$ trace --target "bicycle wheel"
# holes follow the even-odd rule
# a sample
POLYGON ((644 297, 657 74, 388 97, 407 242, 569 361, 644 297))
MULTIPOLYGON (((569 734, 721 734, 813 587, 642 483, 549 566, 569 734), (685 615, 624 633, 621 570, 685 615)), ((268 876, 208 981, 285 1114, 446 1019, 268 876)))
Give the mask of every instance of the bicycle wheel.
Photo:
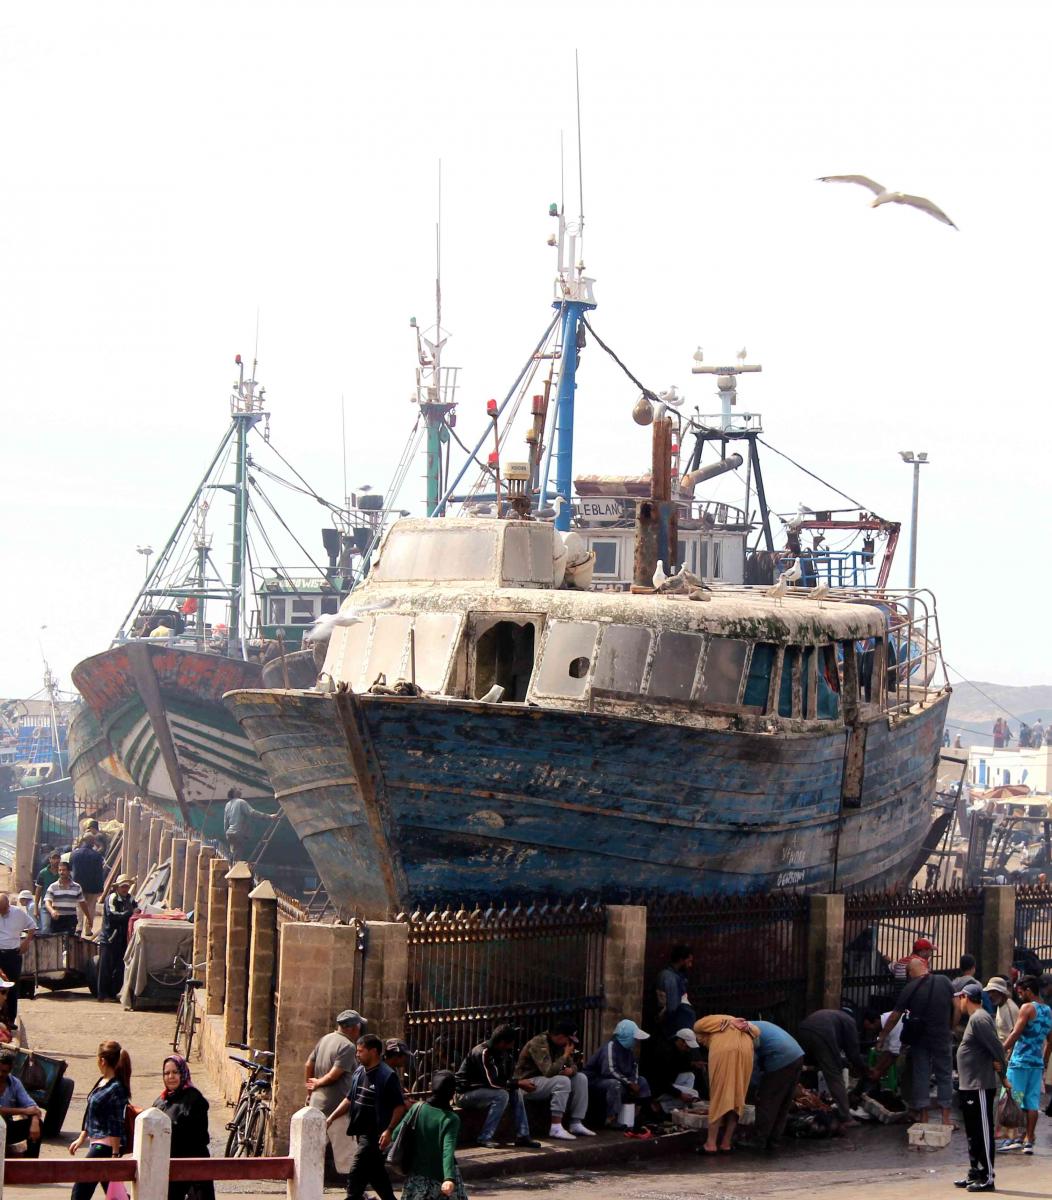
POLYGON ((245 1136, 249 1114, 249 1102, 246 1096, 238 1102, 232 1121, 227 1125, 230 1130, 224 1156, 229 1158, 243 1156, 247 1153, 244 1148, 245 1142, 245 1136))
POLYGON ((196 991, 189 988, 184 995, 182 1003, 183 1013, 182 1040, 183 1047, 182 1054, 185 1059, 189 1061, 195 1034, 196 1025, 198 1021, 196 1010, 196 991))
POLYGON ((253 1157, 261 1157, 264 1152, 266 1135, 269 1122, 270 1110, 266 1103, 261 1101, 257 1103, 249 1119, 248 1130, 245 1140, 247 1148, 246 1155, 253 1157))
POLYGON ((174 1052, 178 1053, 181 1038, 185 1035, 185 1029, 187 998, 185 990, 180 998, 176 1013, 175 1027, 172 1040, 172 1048, 174 1052))

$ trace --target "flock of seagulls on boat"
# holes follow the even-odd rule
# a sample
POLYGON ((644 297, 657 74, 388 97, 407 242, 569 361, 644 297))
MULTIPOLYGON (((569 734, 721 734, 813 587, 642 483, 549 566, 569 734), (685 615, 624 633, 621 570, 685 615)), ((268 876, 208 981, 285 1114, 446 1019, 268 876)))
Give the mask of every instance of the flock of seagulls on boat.
MULTIPOLYGON (((654 592, 661 595, 686 595, 689 600, 705 602, 711 600, 713 592, 704 582, 684 565, 677 572, 667 573, 663 559, 659 560, 652 578, 654 592)), ((803 574, 801 563, 798 557, 778 578, 774 584, 766 589, 766 596, 781 601, 799 581, 803 574)), ((830 596, 833 589, 826 583, 819 583, 814 587, 798 590, 801 598, 820 601, 830 596)))
POLYGON ((874 208, 889 203, 900 204, 916 208, 955 229, 958 228, 948 215, 929 199, 896 191, 890 191, 881 184, 864 175, 836 175, 818 178, 820 182, 834 182, 855 184, 866 188, 875 194, 870 206, 874 208))

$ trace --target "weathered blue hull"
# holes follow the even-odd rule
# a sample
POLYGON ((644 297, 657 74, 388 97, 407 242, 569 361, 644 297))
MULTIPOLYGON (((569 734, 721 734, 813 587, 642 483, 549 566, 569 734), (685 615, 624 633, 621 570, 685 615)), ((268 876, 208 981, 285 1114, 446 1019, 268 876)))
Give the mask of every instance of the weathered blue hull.
POLYGON ((948 695, 890 725, 886 715, 867 724, 860 805, 842 805, 846 731, 764 734, 692 728, 601 714, 558 711, 536 707, 367 695, 242 691, 226 698, 271 777, 277 795, 336 904, 371 916, 420 898, 561 895, 584 892, 614 897, 632 889, 698 894, 888 886, 904 881, 929 828, 938 756, 948 695))

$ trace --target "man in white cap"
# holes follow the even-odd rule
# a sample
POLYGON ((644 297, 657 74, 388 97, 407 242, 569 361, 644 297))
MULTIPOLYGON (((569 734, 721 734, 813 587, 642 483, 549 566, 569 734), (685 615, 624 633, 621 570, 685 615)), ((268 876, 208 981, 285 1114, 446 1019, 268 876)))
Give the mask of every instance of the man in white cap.
POLYGON ((684 1027, 668 1038, 655 1036, 641 1044, 641 1069, 648 1080, 658 1105, 666 1114, 689 1105, 699 1098, 693 1064, 701 1058, 701 1047, 692 1029, 684 1027))

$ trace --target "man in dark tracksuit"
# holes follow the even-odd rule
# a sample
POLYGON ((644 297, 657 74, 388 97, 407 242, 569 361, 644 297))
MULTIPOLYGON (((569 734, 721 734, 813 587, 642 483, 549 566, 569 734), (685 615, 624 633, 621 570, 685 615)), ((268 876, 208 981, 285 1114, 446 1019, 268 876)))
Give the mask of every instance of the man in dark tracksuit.
POLYGON ((995 1120, 994 1106, 999 1080, 1005 1069, 1005 1052, 997 1035, 993 1018, 983 1008, 983 993, 979 984, 970 981, 955 992, 954 1002, 962 1018, 967 1024, 957 1052, 960 1100, 969 1150, 970 1168, 966 1177, 955 1182, 955 1186, 974 1192, 994 1191, 995 1120))

